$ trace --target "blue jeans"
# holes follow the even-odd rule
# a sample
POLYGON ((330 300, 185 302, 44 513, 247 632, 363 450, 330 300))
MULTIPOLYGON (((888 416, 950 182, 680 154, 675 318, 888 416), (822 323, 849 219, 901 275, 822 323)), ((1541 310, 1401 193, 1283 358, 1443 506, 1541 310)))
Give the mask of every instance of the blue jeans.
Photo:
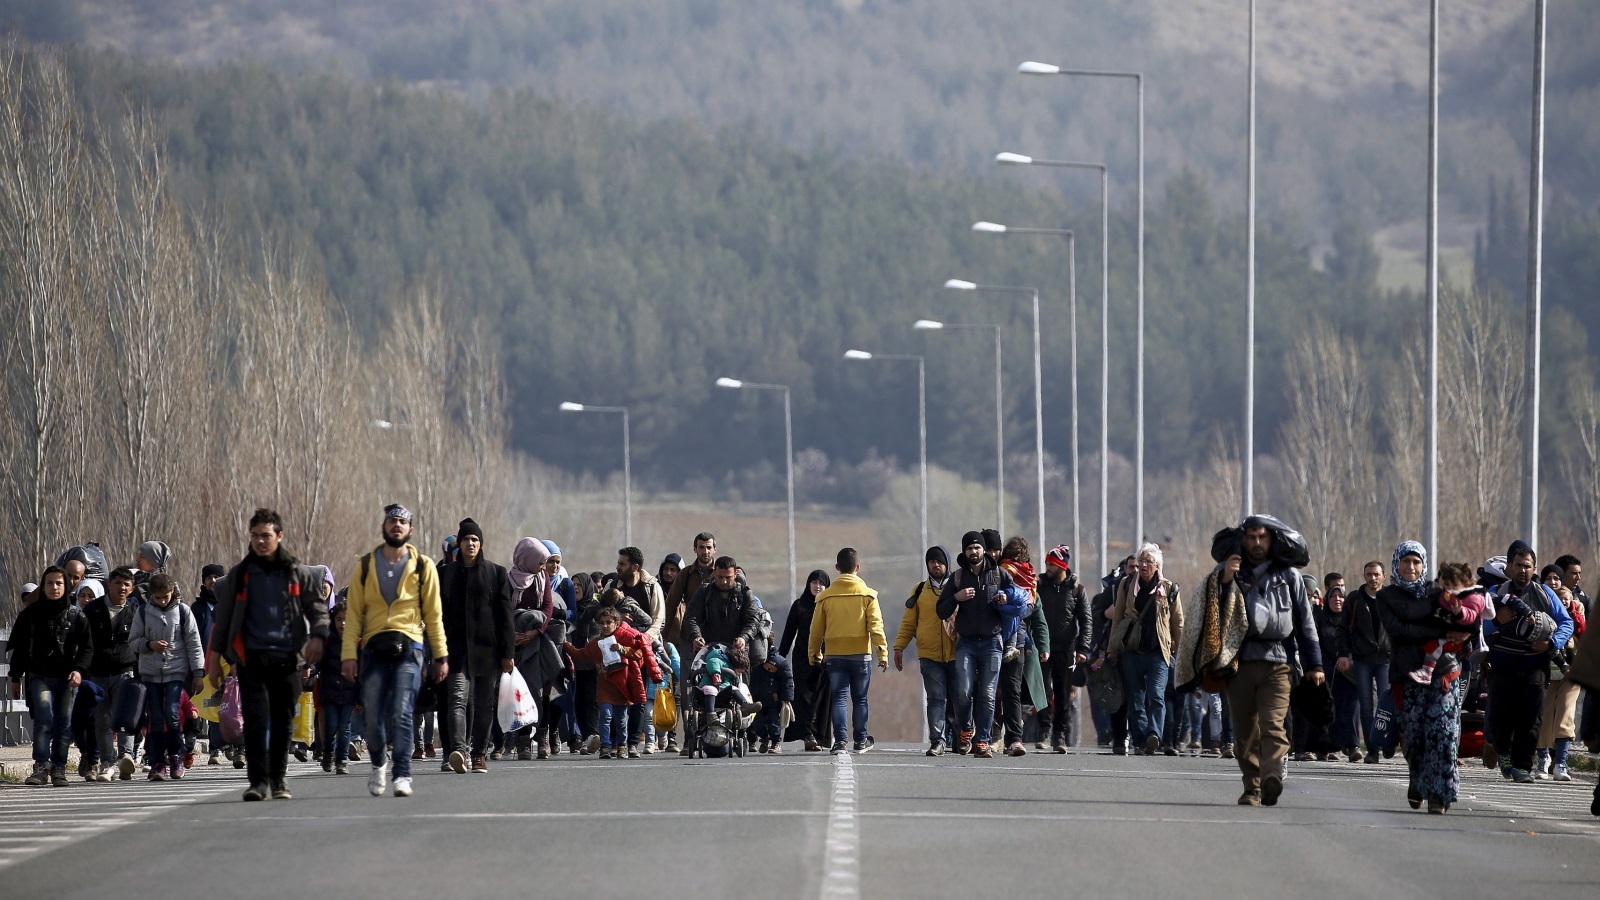
POLYGON ((947 708, 956 677, 955 661, 940 662, 922 658, 918 660, 926 698, 926 717, 930 742, 937 741, 947 744, 955 743, 950 721, 947 713, 947 708))
POLYGON ((1328 679, 1331 684, 1334 702, 1334 719, 1330 728, 1329 737, 1336 748, 1344 749, 1358 746, 1358 723, 1360 707, 1356 687, 1343 675, 1336 672, 1329 672, 1328 679))
POLYGON ((974 741, 990 742, 994 715, 994 707, 1002 654, 1000 636, 959 637, 956 648, 954 696, 956 717, 960 730, 972 732, 974 741))
POLYGON ((392 776, 396 778, 410 777, 414 734, 414 707, 423 665, 421 644, 413 642, 411 650, 398 660, 378 660, 369 653, 363 653, 361 669, 362 704, 366 711, 366 740, 373 767, 385 765, 388 744, 395 748, 392 776))
POLYGON ((324 725, 323 754, 337 762, 346 762, 349 758, 352 720, 354 712, 354 705, 325 704, 323 709, 324 725))
POLYGON ((625 748, 627 744, 627 723, 629 706, 624 704, 613 704, 602 702, 598 704, 598 732, 603 749, 625 748))
POLYGON ((50 678, 34 675, 28 678, 28 705, 32 720, 33 736, 33 759, 36 764, 64 768, 67 764, 68 754, 72 740, 71 720, 77 689, 69 684, 67 678, 50 678))
POLYGON ((868 659, 830 657, 825 660, 829 680, 833 727, 836 742, 840 742, 847 731, 847 719, 853 719, 852 739, 858 743, 864 743, 867 737, 868 703, 867 698, 872 662, 868 659))
MULTIPOLYGON (((1367 740, 1369 752, 1380 748, 1371 745, 1376 713, 1381 698, 1390 693, 1389 678, 1389 662, 1352 659, 1350 671, 1354 681, 1354 686, 1359 712, 1359 722, 1363 738, 1367 740)), ((1385 707, 1392 709, 1392 699, 1385 703, 1385 707)))
POLYGON ((1134 747, 1141 747, 1151 734, 1161 740, 1166 716, 1165 691, 1168 665, 1160 652, 1144 653, 1130 651, 1121 654, 1120 666, 1124 681, 1124 690, 1129 718, 1130 735, 1134 747))
POLYGON ((1222 694, 1202 692, 1191 694, 1189 704, 1192 732, 1192 739, 1209 748, 1218 748, 1221 742, 1222 728, 1222 694))
POLYGON ((782 743, 783 734, 781 724, 782 701, 763 702, 762 708, 757 714, 753 730, 753 737, 758 740, 764 739, 777 743, 782 743))
POLYGON ((164 766, 175 756, 181 758, 184 752, 184 744, 181 725, 180 702, 184 686, 181 681, 146 682, 149 729, 147 745, 152 767, 164 766))

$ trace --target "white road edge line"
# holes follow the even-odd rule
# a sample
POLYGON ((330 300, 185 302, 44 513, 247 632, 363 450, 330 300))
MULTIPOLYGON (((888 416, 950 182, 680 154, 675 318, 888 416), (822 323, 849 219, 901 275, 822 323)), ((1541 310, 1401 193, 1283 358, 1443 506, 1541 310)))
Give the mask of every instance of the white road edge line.
POLYGON ((833 780, 833 789, 826 832, 824 874, 820 896, 824 900, 856 900, 860 897, 859 876, 859 836, 856 809, 856 778, 850 754, 846 752, 838 755, 833 780))

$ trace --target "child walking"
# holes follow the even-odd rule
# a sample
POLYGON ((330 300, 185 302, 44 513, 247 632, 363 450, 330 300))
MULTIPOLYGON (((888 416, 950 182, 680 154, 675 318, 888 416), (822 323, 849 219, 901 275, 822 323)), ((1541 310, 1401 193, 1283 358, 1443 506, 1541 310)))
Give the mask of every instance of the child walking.
POLYGON ((199 693, 204 672, 204 655, 196 622, 188 606, 178 600, 176 583, 168 574, 158 572, 151 576, 147 586, 149 600, 134 618, 129 639, 138 656, 138 677, 146 685, 149 714, 148 754, 150 761, 149 780, 181 779, 184 774, 184 741, 181 712, 183 690, 199 693))
POLYGON ((351 758, 352 719, 359 692, 356 682, 343 676, 341 658, 347 608, 342 597, 333 606, 330 617, 330 630, 323 656, 319 663, 318 694, 323 714, 323 734, 321 760, 323 771, 341 775, 349 774, 348 764, 351 758))
POLYGON ((593 662, 604 673, 596 682, 600 759, 623 758, 624 754, 638 759, 638 747, 628 747, 627 724, 630 706, 638 706, 642 712, 645 701, 644 677, 647 671, 651 680, 660 680, 661 676, 647 637, 625 623, 616 607, 621 601, 621 592, 612 587, 601 596, 602 607, 595 617, 601 635, 580 648, 566 642, 564 648, 572 660, 593 662))

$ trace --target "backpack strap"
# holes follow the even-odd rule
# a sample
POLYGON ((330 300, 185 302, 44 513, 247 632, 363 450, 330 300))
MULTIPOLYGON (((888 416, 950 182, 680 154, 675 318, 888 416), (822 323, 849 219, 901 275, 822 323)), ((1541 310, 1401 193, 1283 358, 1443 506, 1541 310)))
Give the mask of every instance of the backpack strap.
POLYGON ((359 568, 359 582, 364 589, 367 585, 368 575, 371 565, 372 557, 372 553, 368 552, 361 557, 359 568))

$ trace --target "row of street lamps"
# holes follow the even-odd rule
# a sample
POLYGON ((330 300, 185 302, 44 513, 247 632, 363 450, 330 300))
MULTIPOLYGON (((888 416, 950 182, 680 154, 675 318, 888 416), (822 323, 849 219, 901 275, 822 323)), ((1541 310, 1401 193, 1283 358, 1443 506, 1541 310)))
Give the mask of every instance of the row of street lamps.
MULTIPOLYGON (((1527 369, 1528 396, 1524 422, 1523 533, 1531 544, 1537 540, 1539 370, 1542 269, 1545 44, 1547 0, 1535 0, 1535 52, 1530 173, 1527 369)), ((1424 539, 1430 554, 1437 554, 1438 461, 1438 183, 1439 1, 1430 0, 1427 223, 1427 401, 1424 494, 1424 539)), ((1136 297, 1134 546, 1144 539, 1145 455, 1145 152, 1144 75, 1140 72, 1073 69, 1029 60, 1018 67, 1019 74, 1129 80, 1134 83, 1136 106, 1136 297)), ((1256 205, 1256 0, 1249 0, 1246 216, 1246 393, 1242 469, 1241 511, 1245 517, 1254 512, 1256 205)), ((1109 344, 1109 176, 1107 163, 1041 159, 1005 151, 994 159, 999 164, 1098 171, 1101 193, 1101 325, 1098 570, 1108 570, 1109 344)), ((1071 229, 1013 227, 981 220, 971 230, 983 234, 1061 236, 1068 241, 1071 393, 1072 547, 1080 547, 1078 409, 1075 234, 1071 229)), ((946 289, 1028 295, 1032 305, 1038 548, 1046 547, 1041 337, 1038 288, 949 279, 946 289)), ((918 367, 919 421, 919 512, 921 548, 928 547, 925 360, 920 355, 884 354, 852 349, 844 353, 845 360, 915 361, 918 367)), ((715 382, 721 388, 783 391, 785 416, 790 596, 797 596, 791 404, 789 386, 748 382, 722 377, 715 382)), ((1004 527, 1004 430, 1001 333, 999 325, 947 323, 922 318, 914 329, 993 328, 996 358, 997 525, 1004 527)), ((625 541, 632 543, 631 470, 627 409, 564 402, 561 411, 623 414, 625 541)))

